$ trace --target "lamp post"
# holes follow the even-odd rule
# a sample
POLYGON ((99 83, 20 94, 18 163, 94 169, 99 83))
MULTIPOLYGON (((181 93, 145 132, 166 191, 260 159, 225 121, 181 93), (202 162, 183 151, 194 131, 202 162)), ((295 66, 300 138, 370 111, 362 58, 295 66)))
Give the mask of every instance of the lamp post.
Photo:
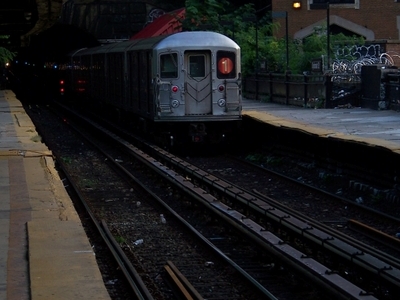
POLYGON ((258 34, 258 17, 256 16, 255 30, 256 48, 256 71, 256 100, 258 100, 259 85, 258 81, 259 67, 259 57, 258 34))
POLYGON ((258 84, 259 66, 259 56, 258 33, 258 18, 257 14, 270 7, 272 5, 268 5, 256 11, 254 16, 251 19, 255 21, 255 26, 256 52, 255 73, 256 71, 256 96, 255 94, 256 99, 258 99, 259 83, 258 84))
POLYGON ((259 60, 259 56, 258 33, 258 18, 256 14, 253 15, 248 17, 243 18, 243 21, 249 21, 255 24, 255 61, 254 65, 255 77, 256 89, 256 93, 255 98, 258 99, 258 92, 259 88, 258 86, 259 60))
POLYGON ((288 73, 289 69, 289 51, 288 34, 288 13, 286 10, 285 15, 285 19, 286 35, 286 70, 288 73))
POLYGON ((289 71, 289 50, 288 31, 288 12, 286 11, 278 11, 274 12, 273 10, 272 14, 272 18, 285 18, 285 33, 286 51, 286 71, 289 71))
POLYGON ((330 67, 330 5, 328 0, 326 4, 327 20, 327 68, 329 71, 330 67))

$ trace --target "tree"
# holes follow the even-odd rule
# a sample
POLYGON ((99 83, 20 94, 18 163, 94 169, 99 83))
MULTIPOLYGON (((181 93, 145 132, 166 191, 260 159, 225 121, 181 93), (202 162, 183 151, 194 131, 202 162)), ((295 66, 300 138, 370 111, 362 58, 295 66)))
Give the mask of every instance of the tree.
MULTIPOLYGON (((218 32, 227 35, 237 42, 241 48, 242 58, 242 73, 246 74, 252 72, 255 68, 256 47, 257 43, 255 38, 256 34, 256 22, 257 18, 252 2, 238 7, 232 5, 228 0, 187 0, 185 4, 186 10, 186 16, 183 25, 184 30, 192 31, 199 30, 208 30, 218 32)), ((263 28, 259 31, 267 31, 271 32, 270 28, 263 28)))
MULTIPOLYGON (((239 12, 232 6, 228 0, 186 0, 185 4, 186 12, 186 16, 183 25, 184 30, 192 31, 201 30, 210 30, 222 33, 230 29, 233 33, 233 29, 238 21, 237 18, 239 12)), ((252 4, 247 4, 242 7, 248 7, 252 4)))
MULTIPOLYGON (((289 69, 292 74, 301 74, 305 71, 311 71, 311 63, 313 59, 327 57, 327 37, 325 28, 320 28, 311 35, 302 40, 298 40, 288 39, 289 61, 289 69)), ((285 73, 287 61, 286 54, 286 38, 275 38, 271 32, 277 29, 277 24, 267 23, 258 30, 258 50, 259 62, 264 61, 266 62, 268 72, 285 73)), ((351 53, 343 53, 343 57, 337 57, 337 49, 349 49, 353 46, 359 45, 363 45, 365 42, 363 38, 355 36, 347 36, 342 33, 330 36, 330 54, 335 53, 332 58, 339 59, 353 60, 357 58, 351 56, 351 53)), ((252 61, 256 60, 255 56, 254 45, 248 47, 248 41, 245 40, 246 35, 254 36, 251 30, 242 33, 243 37, 238 42, 243 49, 242 60, 245 72, 251 71, 252 61)))
MULTIPOLYGON (((271 18, 268 14, 260 17, 260 12, 255 11, 252 3, 236 7, 226 0, 186 0, 185 4, 186 8, 186 17, 183 23, 184 30, 192 31, 199 30, 210 30, 222 33, 230 37, 237 42, 241 49, 242 72, 244 77, 248 75, 260 71, 260 62, 265 62, 268 72, 285 73, 287 61, 286 54, 286 38, 274 38, 274 31, 280 28, 278 23, 271 23, 271 18)), ((288 39, 289 57, 289 69, 294 74, 300 74, 311 69, 311 61, 316 58, 326 57, 327 51, 327 46, 326 27, 316 28, 312 35, 302 40, 298 40, 288 39)), ((348 46, 353 45, 364 45, 364 39, 357 37, 351 37, 340 34, 338 35, 331 35, 331 54, 336 47, 344 45, 348 46)))

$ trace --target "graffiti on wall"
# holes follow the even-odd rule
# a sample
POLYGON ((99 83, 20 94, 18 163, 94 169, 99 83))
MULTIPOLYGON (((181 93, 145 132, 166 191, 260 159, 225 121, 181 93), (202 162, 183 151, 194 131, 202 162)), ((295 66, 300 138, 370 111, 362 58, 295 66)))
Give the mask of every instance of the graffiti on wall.
POLYGON ((331 72, 334 74, 352 74, 357 75, 361 74, 361 70, 362 66, 367 65, 380 64, 388 66, 394 66, 394 57, 400 58, 400 55, 396 53, 383 52, 381 45, 376 44, 374 45, 352 46, 346 47, 336 50, 334 54, 335 58, 331 65, 331 72))
POLYGON ((165 14, 165 11, 161 9, 153 8, 153 10, 152 8, 147 16, 147 20, 144 26, 145 27, 156 20, 156 19, 165 14))

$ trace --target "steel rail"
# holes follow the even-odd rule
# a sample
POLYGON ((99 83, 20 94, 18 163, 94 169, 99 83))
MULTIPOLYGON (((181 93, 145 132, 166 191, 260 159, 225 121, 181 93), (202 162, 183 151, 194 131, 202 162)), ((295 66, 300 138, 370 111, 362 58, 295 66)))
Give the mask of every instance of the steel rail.
POLYGON ((376 229, 366 225, 361 222, 356 220, 351 219, 347 221, 347 225, 350 229, 361 233, 381 242, 389 247, 390 247, 396 250, 400 249, 400 239, 396 237, 387 234, 376 229))
POLYGON ((142 300, 154 300, 147 288, 134 268, 130 263, 130 261, 123 255, 121 255, 122 250, 117 243, 113 237, 110 233, 105 223, 102 220, 100 224, 96 219, 93 213, 85 201, 80 191, 69 174, 65 166, 62 161, 58 160, 56 161, 67 180, 73 191, 84 207, 90 218, 93 223, 112 254, 115 260, 122 271, 136 298, 142 300))
POLYGON ((204 299, 191 284, 187 279, 179 270, 173 263, 172 261, 167 261, 166 265, 163 266, 177 290, 179 290, 179 295, 181 295, 184 299, 191 300, 202 300, 204 299))

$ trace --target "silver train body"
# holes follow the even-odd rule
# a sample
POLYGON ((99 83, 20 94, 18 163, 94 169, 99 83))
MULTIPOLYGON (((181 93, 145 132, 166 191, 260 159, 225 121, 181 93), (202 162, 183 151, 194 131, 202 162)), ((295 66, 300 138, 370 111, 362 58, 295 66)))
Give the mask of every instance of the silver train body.
POLYGON ((104 105, 123 113, 127 117, 137 121, 137 125, 152 134, 166 134, 170 140, 178 138, 196 142, 213 141, 217 142, 230 134, 234 134, 242 115, 240 47, 231 39, 221 34, 213 32, 181 32, 170 35, 126 41, 77 51, 69 56, 70 60, 67 70, 67 88, 92 100, 92 105, 104 105))

